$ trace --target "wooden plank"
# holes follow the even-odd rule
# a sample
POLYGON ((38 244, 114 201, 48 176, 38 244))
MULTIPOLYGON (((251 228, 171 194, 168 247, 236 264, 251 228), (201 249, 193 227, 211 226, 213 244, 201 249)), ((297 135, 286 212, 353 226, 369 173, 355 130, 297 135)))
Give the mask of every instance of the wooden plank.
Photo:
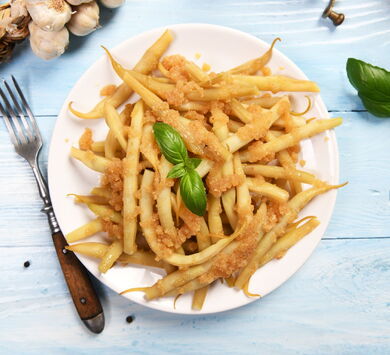
POLYGON ((336 29, 329 21, 319 18, 327 2, 310 2, 302 0, 290 1, 266 1, 248 0, 243 2, 235 0, 198 1, 195 7, 191 1, 131 0, 117 11, 102 10, 102 28, 89 36, 81 38, 71 37, 70 50, 60 58, 49 62, 43 61, 32 54, 27 41, 17 50, 14 60, 8 64, 2 64, 2 76, 15 75, 19 81, 28 87, 27 95, 35 112, 39 114, 57 114, 70 89, 81 75, 102 53, 101 44, 112 47, 132 36, 150 29, 175 23, 192 22, 212 23, 229 26, 252 34, 268 42, 280 35, 284 41, 276 46, 298 64, 309 77, 320 84, 323 97, 330 110, 350 110, 363 108, 346 78, 345 69, 346 59, 351 56, 361 58, 383 66, 388 66, 390 22, 390 3, 385 1, 344 0, 337 4, 337 9, 345 13, 346 17, 345 23, 336 29), (364 52, 365 48, 376 48, 364 52))
POLYGON ((344 118, 344 124, 336 130, 339 148, 340 162, 340 182, 349 181, 348 185, 338 191, 336 206, 332 219, 325 236, 333 238, 342 237, 386 237, 390 235, 390 192, 389 185, 390 157, 385 147, 388 141, 388 133, 390 126, 390 120, 379 119, 365 112, 358 112, 344 113, 336 113, 344 118))
POLYGON ((202 316, 184 316, 158 312, 132 303, 101 285, 98 286, 103 299, 107 323, 105 331, 99 336, 92 335, 80 323, 69 299, 54 251, 52 247, 0 248, 0 255, 2 262, 2 275, 0 279, 0 353, 59 354, 65 353, 74 354, 106 353, 125 354, 201 354, 239 354, 246 353, 279 354, 384 354, 390 351, 390 336, 388 330, 390 315, 390 305, 388 297, 390 293, 390 265, 388 256, 390 251, 390 240, 379 240, 322 241, 318 249, 301 270, 280 288, 264 298, 245 307, 216 315, 202 316), (134 322, 129 325, 125 320, 128 315, 136 316, 134 322), (30 260, 31 266, 27 269, 23 267, 24 260, 30 260))
MULTIPOLYGON (((46 217, 40 210, 43 206, 31 169, 24 159, 17 155, 11 143, 6 129, 4 124, 0 124, 0 159, 1 163, 0 186, 0 193, 1 197, 0 204, 1 213, 0 224, 0 245, 14 246, 17 245, 51 245, 52 241, 46 217)), ((38 124, 40 128, 44 142, 40 157, 42 171, 46 176, 47 166, 47 160, 50 137, 55 123, 55 117, 37 117, 38 124)))

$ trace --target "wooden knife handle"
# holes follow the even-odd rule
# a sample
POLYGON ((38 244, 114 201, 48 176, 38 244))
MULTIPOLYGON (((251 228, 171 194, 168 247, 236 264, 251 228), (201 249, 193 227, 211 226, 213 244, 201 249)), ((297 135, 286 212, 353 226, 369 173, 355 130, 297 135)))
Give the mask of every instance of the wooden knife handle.
POLYGON ((64 248, 68 245, 62 233, 58 232, 52 235, 53 240, 59 261, 67 284, 74 303, 80 317, 91 331, 95 331, 86 323, 89 321, 98 317, 103 323, 102 327, 104 327, 103 309, 89 277, 87 271, 73 252, 64 248))

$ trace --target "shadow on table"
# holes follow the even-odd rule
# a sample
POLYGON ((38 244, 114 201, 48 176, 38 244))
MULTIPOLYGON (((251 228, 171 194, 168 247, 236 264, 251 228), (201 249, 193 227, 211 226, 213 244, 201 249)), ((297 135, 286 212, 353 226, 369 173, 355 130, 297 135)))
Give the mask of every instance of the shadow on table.
MULTIPOLYGON (((318 20, 317 25, 323 27, 327 27, 330 33, 331 32, 335 32, 338 26, 335 26, 330 19, 326 18, 323 18, 322 15, 321 15, 318 20)), ((342 26, 341 24, 340 26, 342 26)))
POLYGON ((19 58, 24 55, 26 51, 29 51, 29 47, 30 47, 28 38, 26 38, 22 43, 16 44, 11 57, 8 61, 4 63, 0 63, 0 68, 2 72, 7 66, 8 66, 15 61, 20 60, 17 58, 19 58))

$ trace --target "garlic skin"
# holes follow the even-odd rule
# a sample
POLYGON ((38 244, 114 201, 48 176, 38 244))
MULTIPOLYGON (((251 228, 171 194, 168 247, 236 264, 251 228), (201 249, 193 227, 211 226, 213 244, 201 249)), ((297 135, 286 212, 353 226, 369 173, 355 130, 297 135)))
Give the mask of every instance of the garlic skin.
POLYGON ((63 54, 69 43, 69 34, 68 30, 64 27, 58 32, 41 30, 41 28, 32 21, 29 25, 30 37, 30 44, 34 54, 43 59, 48 60, 52 59, 59 56, 63 54))
POLYGON ((48 31, 60 31, 64 26, 71 18, 71 8, 69 4, 63 0, 26 0, 26 6, 29 13, 31 17, 35 24, 43 30, 48 31))
POLYGON ((24 0, 11 0, 10 6, 11 16, 14 19, 28 16, 28 11, 27 13, 26 5, 24 0))
POLYGON ((87 35, 95 30, 99 27, 99 7, 96 1, 92 1, 73 8, 75 12, 72 16, 70 20, 67 25, 68 30, 73 34, 79 36, 83 36, 87 35))
POLYGON ((122 5, 125 1, 126 0, 101 0, 99 1, 103 4, 102 5, 108 8, 116 8, 122 5))
POLYGON ((94 0, 66 0, 67 2, 68 3, 73 6, 78 6, 85 3, 88 3, 94 0))

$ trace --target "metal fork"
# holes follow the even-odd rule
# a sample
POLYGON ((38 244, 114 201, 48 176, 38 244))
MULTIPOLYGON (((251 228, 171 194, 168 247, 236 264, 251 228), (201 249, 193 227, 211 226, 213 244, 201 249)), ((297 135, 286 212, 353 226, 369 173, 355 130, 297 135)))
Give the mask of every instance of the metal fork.
POLYGON ((51 202, 47 185, 40 170, 38 162, 38 156, 43 144, 41 135, 34 116, 15 78, 11 76, 14 88, 14 91, 4 79, 3 84, 11 99, 10 101, 0 85, 0 112, 3 118, 16 152, 26 160, 31 167, 38 186, 39 192, 44 204, 42 210, 47 216, 58 258, 73 301, 81 319, 88 328, 95 333, 100 333, 104 328, 104 314, 99 300, 84 266, 82 265, 73 252, 69 251, 64 248, 68 245, 59 227, 51 202))

